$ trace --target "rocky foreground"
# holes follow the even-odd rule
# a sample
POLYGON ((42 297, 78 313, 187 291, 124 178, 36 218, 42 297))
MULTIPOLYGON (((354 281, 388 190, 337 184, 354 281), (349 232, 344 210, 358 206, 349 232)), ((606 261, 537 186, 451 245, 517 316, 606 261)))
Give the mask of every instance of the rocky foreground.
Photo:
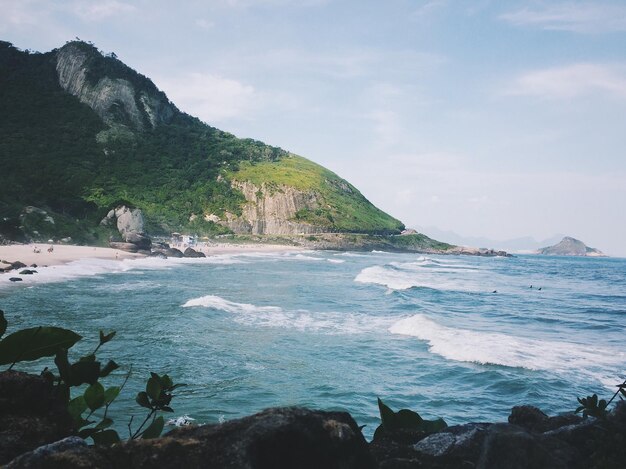
POLYGON ((50 385, 40 377, 18 372, 2 372, 0 376, 0 413, 2 420, 0 431, 0 463, 9 468, 104 468, 205 467, 212 468, 287 469, 462 468, 623 468, 626 460, 626 405, 621 401, 605 419, 585 419, 571 414, 550 418, 535 407, 514 407, 507 423, 474 423, 450 427, 429 436, 409 432, 393 440, 383 438, 368 444, 354 419, 347 413, 317 411, 301 408, 272 408, 248 417, 218 424, 177 428, 160 438, 125 442, 111 446, 91 446, 73 434, 71 419, 50 385))

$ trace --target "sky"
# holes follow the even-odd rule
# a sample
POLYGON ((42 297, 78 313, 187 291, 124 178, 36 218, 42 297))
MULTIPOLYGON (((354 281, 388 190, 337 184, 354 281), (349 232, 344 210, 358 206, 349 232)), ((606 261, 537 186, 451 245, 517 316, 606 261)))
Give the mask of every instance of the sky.
POLYGON ((220 129, 278 146, 322 164, 353 183, 369 200, 410 227, 434 227, 459 234, 501 240, 529 236, 541 240, 563 232, 611 255, 626 256, 626 1, 395 0, 196 0, 173 2, 162 0, 0 0, 0 38, 22 49, 49 51, 75 38, 90 41, 105 53, 115 52, 120 60, 153 80, 180 109, 220 129))

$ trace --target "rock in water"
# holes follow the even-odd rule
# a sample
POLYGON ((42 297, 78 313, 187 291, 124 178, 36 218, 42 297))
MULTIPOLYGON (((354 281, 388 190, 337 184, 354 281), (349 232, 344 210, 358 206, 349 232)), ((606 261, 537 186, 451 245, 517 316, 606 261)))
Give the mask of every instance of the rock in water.
POLYGON ((560 242, 555 245, 543 248, 537 251, 538 254, 561 256, 576 256, 599 257, 606 257, 606 255, 597 249, 586 246, 583 242, 571 237, 564 237, 560 242))

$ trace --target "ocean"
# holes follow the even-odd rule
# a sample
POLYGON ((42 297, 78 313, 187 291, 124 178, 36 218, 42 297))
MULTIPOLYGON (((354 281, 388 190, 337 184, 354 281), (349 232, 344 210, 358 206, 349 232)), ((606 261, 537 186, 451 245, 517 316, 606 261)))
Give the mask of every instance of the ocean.
MULTIPOLYGON (((132 364, 132 373, 124 391, 109 411, 123 437, 126 433, 127 416, 134 415, 136 422, 143 414, 133 399, 143 388, 150 371, 169 374, 175 382, 188 384, 175 392, 172 417, 187 414, 199 423, 213 423, 244 416, 272 406, 305 406, 318 409, 349 411, 369 439, 379 422, 377 396, 394 409, 411 408, 426 418, 442 417, 450 424, 506 420, 513 405, 532 404, 551 414, 575 410, 577 397, 595 393, 607 398, 626 376, 626 259, 523 256, 508 258, 406 254, 302 251, 296 252, 224 255, 201 259, 82 260, 63 266, 42 268, 19 285, 8 283, 8 275, 0 276, 0 306, 9 322, 9 332, 25 327, 51 325, 73 329, 84 337, 69 353, 75 359, 96 347, 99 330, 116 330, 118 335, 98 352, 102 360, 113 359, 122 366, 104 381, 110 386, 121 384, 132 364)), ((45 365, 54 368, 52 359, 15 365, 17 369, 39 373, 45 365)))

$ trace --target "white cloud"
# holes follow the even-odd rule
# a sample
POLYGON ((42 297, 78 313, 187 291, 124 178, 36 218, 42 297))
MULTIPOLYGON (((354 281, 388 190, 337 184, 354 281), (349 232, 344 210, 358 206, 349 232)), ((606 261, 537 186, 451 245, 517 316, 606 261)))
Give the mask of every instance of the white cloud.
POLYGON ((534 96, 557 99, 568 99, 597 92, 602 92, 615 97, 626 98, 626 67, 622 65, 609 65, 586 63, 580 63, 561 67, 532 71, 517 78, 514 83, 504 94, 534 96))
POLYGON ((216 24, 212 22, 202 18, 195 20, 196 27, 197 26, 202 29, 207 30, 213 29, 215 25, 216 24))
POLYGON ((135 6, 115 0, 104 0, 106 1, 88 2, 82 1, 74 3, 74 6, 68 8, 85 21, 101 21, 117 15, 124 15, 138 11, 135 6))
POLYGON ((233 118, 244 118, 254 109, 257 99, 257 95, 253 87, 242 83, 238 81, 213 74, 197 73, 188 73, 186 74, 153 80, 180 109, 211 124, 215 124, 233 118))
POLYGON ((526 8, 504 14, 499 18, 518 26, 536 26, 546 30, 553 30, 568 31, 580 33, 601 33, 626 31, 626 5, 592 2, 564 2, 549 4, 536 9, 526 8))

